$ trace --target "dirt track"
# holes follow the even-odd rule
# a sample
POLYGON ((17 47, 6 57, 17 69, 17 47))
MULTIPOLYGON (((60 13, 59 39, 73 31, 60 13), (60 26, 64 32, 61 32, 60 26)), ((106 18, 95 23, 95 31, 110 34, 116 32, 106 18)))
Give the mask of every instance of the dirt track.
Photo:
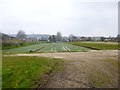
POLYGON ((97 51, 81 52, 73 52, 55 53, 50 53, 32 54, 17 54, 17 56, 41 56, 55 58, 60 58, 64 60, 64 69, 63 71, 59 71, 51 74, 47 84, 46 83, 45 88, 85 88, 102 87, 117 87, 118 85, 118 63, 118 51, 116 50, 109 50, 107 51, 101 50, 97 51))

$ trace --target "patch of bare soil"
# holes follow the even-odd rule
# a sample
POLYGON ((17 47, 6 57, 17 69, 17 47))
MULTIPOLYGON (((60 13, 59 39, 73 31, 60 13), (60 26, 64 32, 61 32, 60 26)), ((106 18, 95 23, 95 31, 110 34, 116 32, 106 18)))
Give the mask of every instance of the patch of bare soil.
POLYGON ((17 54, 17 56, 41 56, 55 58, 60 58, 64 60, 64 70, 62 71, 55 72, 51 74, 49 79, 47 83, 44 87, 45 88, 95 88, 99 87, 106 88, 112 87, 113 88, 117 88, 118 86, 118 51, 116 50, 94 50, 87 52, 72 52, 54 53, 50 53, 32 54, 17 54))

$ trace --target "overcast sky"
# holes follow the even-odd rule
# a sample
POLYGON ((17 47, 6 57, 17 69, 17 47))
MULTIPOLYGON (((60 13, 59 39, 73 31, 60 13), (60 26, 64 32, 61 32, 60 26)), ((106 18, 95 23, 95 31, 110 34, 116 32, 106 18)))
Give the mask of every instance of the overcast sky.
POLYGON ((44 34, 56 34, 57 31, 61 32, 63 35, 67 35, 72 34, 80 36, 116 36, 118 32, 118 1, 120 0, 0 0, 0 32, 10 34, 14 34, 18 32, 18 30, 23 30, 27 33, 44 34))

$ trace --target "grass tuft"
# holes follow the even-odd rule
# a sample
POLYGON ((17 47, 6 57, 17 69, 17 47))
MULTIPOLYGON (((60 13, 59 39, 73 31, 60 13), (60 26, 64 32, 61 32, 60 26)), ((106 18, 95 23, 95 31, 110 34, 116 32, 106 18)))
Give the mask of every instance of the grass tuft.
POLYGON ((100 71, 94 70, 96 71, 93 71, 89 79, 90 79, 91 83, 94 87, 100 88, 107 87, 105 86, 109 85, 109 83, 111 79, 111 78, 106 75, 100 71))

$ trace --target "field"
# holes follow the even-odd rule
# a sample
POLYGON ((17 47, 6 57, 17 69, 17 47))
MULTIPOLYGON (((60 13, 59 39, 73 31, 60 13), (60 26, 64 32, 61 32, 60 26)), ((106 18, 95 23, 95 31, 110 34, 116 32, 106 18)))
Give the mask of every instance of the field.
POLYGON ((59 43, 61 42, 53 43, 47 43, 43 42, 38 44, 20 47, 18 48, 3 50, 2 65, 2 83, 4 88, 8 87, 11 88, 39 88, 43 87, 48 88, 110 88, 108 87, 114 88, 118 87, 118 58, 118 44, 113 42, 75 42, 59 43))
POLYGON ((93 49, 98 50, 118 50, 119 46, 118 48, 118 43, 116 42, 71 42, 68 44, 78 45, 76 46, 81 46, 93 49))
POLYGON ((5 50, 3 51, 8 52, 21 53, 36 52, 67 52, 65 51, 69 52, 73 52, 77 51, 75 52, 84 51, 90 50, 87 48, 78 46, 70 44, 62 43, 41 43, 39 44, 38 44, 27 46, 22 47, 18 48, 11 49, 5 50))
POLYGON ((22 53, 37 52, 74 52, 87 51, 91 49, 98 50, 117 50, 118 48, 118 44, 113 42, 114 43, 102 42, 76 42, 60 43, 48 43, 42 42, 44 43, 41 43, 33 45, 25 46, 17 48, 11 49, 3 50, 3 52, 18 53, 22 53))
POLYGON ((45 82, 44 83, 45 79, 44 80, 45 75, 49 74, 52 70, 55 70, 58 66, 62 61, 58 59, 54 59, 39 57, 19 57, 16 56, 12 57, 3 57, 3 65, 2 78, 3 80, 2 85, 3 83, 2 87, 5 88, 30 88, 30 87, 34 88, 40 84, 39 86, 42 86, 45 82), (39 80, 39 84, 38 82, 39 80))

